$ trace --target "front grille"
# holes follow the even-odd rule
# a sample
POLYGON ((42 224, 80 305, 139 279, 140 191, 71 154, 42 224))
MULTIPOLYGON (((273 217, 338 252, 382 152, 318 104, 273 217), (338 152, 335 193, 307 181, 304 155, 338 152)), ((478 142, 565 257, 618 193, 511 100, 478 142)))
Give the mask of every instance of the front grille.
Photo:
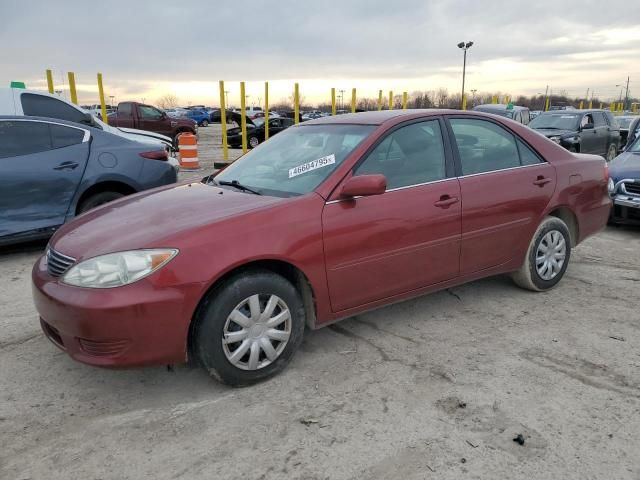
POLYGON ((66 256, 60 253, 49 247, 46 252, 46 256, 47 268, 49 274, 55 277, 59 277, 63 275, 76 261, 74 258, 66 256))
POLYGON ((114 356, 119 354, 131 343, 127 340, 92 341, 87 339, 79 338, 78 341, 83 351, 88 354, 94 356, 114 356))
POLYGON ((625 182, 624 185, 625 191, 630 194, 639 195, 640 195, 640 183, 631 183, 625 182))

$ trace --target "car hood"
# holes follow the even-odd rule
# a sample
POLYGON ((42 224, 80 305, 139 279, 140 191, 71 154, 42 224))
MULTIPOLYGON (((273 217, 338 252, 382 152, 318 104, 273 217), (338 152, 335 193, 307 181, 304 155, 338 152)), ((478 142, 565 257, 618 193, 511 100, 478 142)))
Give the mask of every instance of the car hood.
POLYGON ((162 187, 133 195, 105 205, 80 216, 61 227, 50 241, 52 247, 63 254, 81 260, 108 253, 142 248, 165 247, 179 247, 185 242, 189 242, 188 233, 192 230, 218 222, 229 217, 272 206, 287 199, 249 194, 198 183, 185 184, 162 187))
MULTIPOLYGON (((227 111, 227 117, 240 125, 241 121, 241 114, 238 112, 233 112, 227 111)), ((245 115, 247 125, 254 125, 252 120, 248 117, 250 116, 245 115)))
POLYGON ((624 152, 609 163, 609 176, 616 181, 629 178, 634 179, 640 179, 640 153, 624 152))
POLYGON ((578 133, 577 131, 573 130, 551 129, 547 129, 541 128, 539 129, 533 129, 535 130, 539 133, 547 137, 560 136, 570 135, 574 135, 578 133))
POLYGON ((140 139, 139 137, 145 137, 150 140, 161 141, 161 142, 171 144, 172 142, 171 138, 167 136, 148 131, 136 129, 119 127, 117 129, 126 134, 127 134, 128 138, 138 137, 138 141, 144 141, 144 139, 140 139))

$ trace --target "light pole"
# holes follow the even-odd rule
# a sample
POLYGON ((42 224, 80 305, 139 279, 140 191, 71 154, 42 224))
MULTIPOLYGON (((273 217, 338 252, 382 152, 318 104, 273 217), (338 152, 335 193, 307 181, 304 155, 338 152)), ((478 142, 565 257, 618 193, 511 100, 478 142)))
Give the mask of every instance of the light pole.
POLYGON ((471 89, 472 97, 471 106, 473 107, 475 103, 475 95, 477 91, 477 89, 471 89))
POLYGON ((228 96, 229 91, 227 90, 224 91, 225 97, 225 108, 228 109, 229 109, 228 96))
POLYGON ((115 96, 113 95, 111 95, 109 96, 110 100, 110 105, 113 109, 113 104, 115 96))
POLYGON ((465 84, 466 66, 466 62, 467 50, 473 46, 474 41, 470 41, 466 42, 461 42, 457 44, 458 48, 462 49, 464 53, 463 60, 463 68, 462 85, 462 89, 461 104, 460 108, 463 109, 464 98, 465 84))
POLYGON ((344 110, 344 94, 345 90, 339 90, 340 94, 341 103, 339 104, 341 105, 340 109, 343 110, 344 110))

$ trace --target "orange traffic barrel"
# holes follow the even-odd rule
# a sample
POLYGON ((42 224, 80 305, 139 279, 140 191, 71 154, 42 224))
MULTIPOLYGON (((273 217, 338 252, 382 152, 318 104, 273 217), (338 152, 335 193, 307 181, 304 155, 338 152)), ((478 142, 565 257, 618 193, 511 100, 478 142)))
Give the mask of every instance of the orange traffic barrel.
POLYGON ((198 157, 197 144, 197 139, 195 135, 189 132, 180 134, 178 139, 179 147, 179 157, 180 167, 186 170, 196 170, 200 168, 198 157))

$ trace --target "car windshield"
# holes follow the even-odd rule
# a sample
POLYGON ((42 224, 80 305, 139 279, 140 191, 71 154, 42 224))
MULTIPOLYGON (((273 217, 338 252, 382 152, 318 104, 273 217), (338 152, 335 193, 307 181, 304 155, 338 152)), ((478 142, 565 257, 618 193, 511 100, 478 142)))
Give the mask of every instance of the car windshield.
POLYGON ((257 127, 259 127, 263 125, 264 123, 264 118, 256 118, 252 120, 253 124, 257 127))
POLYGON ((301 195, 311 192, 327 178, 344 160, 376 127, 361 125, 334 125, 312 125, 289 128, 283 131, 236 161, 213 178, 217 182, 229 182, 236 181, 240 184, 265 195, 284 197, 301 195))
POLYGON ((578 128, 579 121, 582 115, 580 114, 572 114, 562 112, 564 113, 545 113, 538 116, 529 123, 529 127, 536 129, 550 129, 573 130, 578 128))
POLYGON ((616 117, 616 119, 618 123, 621 128, 628 129, 634 119, 633 117, 616 117))

